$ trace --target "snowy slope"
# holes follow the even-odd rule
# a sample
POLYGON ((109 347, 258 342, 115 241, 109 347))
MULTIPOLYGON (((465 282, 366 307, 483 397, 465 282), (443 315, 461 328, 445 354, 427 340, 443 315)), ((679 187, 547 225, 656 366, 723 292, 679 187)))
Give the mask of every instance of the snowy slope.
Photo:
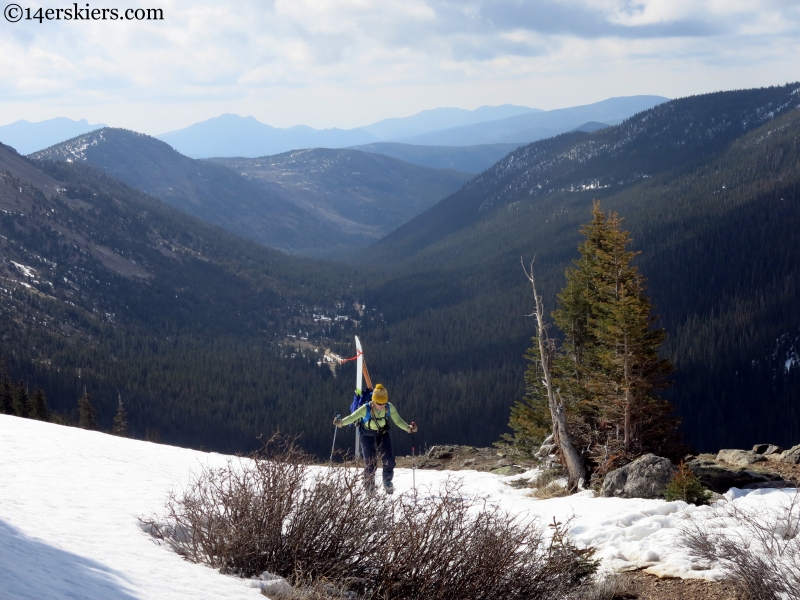
MULTIPOLYGON (((118 438, 107 435, 0 415, 0 599, 143 599, 264 598, 248 581, 222 575, 207 567, 188 563, 155 542, 138 527, 137 517, 160 512, 169 489, 180 489, 202 465, 221 465, 227 460, 225 456, 118 438)), ((689 507, 679 502, 593 498, 590 491, 568 498, 539 501, 527 497, 525 491, 508 487, 506 479, 488 473, 416 471, 416 485, 437 487, 448 476, 463 479, 463 493, 489 497, 489 502, 547 524, 554 517, 562 521, 574 515, 573 534, 579 542, 598 547, 605 571, 647 566, 655 574, 712 579, 721 578, 721 571, 692 563, 674 543, 689 511, 701 520, 710 515, 710 509, 689 507)), ((738 490, 728 494, 738 503, 775 505, 790 492, 764 489, 740 498, 738 490)), ((399 493, 411 488, 411 471, 400 469, 395 480, 399 493)))

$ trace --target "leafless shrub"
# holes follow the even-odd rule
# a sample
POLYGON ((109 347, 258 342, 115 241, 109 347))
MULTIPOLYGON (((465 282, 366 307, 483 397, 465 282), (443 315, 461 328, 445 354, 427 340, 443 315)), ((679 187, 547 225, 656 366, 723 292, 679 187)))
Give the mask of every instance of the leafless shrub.
POLYGON ((263 451, 247 459, 233 459, 223 468, 202 470, 181 494, 171 493, 166 503, 166 516, 162 519, 145 519, 142 524, 152 533, 165 541, 177 552, 193 562, 203 562, 224 572, 250 576, 266 571, 280 575, 294 582, 301 573, 306 580, 321 577, 335 578, 370 556, 371 544, 383 542, 379 531, 368 537, 362 533, 375 529, 373 515, 385 510, 383 498, 368 495, 363 488, 358 470, 347 468, 314 470, 311 458, 290 441, 272 438, 263 451))
POLYGON ((683 530, 683 540, 691 555, 702 560, 720 565, 745 598, 752 600, 800 600, 800 496, 797 491, 786 495, 784 502, 776 508, 762 507, 741 507, 731 503, 716 506, 708 526, 693 518, 683 530))
POLYGON ((439 496, 420 502, 402 502, 395 505, 395 516, 390 543, 380 547, 375 563, 379 567, 362 574, 366 592, 376 598, 456 600, 475 599, 559 599, 595 572, 597 564, 592 558, 593 550, 579 550, 566 535, 567 525, 553 522, 550 536, 546 536, 537 522, 526 522, 484 504, 477 506, 461 498, 457 487, 446 487, 439 496))
POLYGON ((591 550, 577 549, 567 534, 567 525, 553 522, 549 536, 536 522, 526 522, 480 502, 462 497, 458 486, 450 482, 434 495, 393 498, 365 493, 358 468, 313 468, 310 458, 290 443, 284 443, 280 452, 265 452, 249 459, 233 460, 223 469, 204 469, 181 495, 173 494, 167 500, 165 518, 143 520, 143 527, 191 561, 205 563, 229 573, 251 576, 267 571, 285 578, 295 587, 290 598, 355 597, 389 599, 463 600, 506 599, 559 599, 588 579, 598 567, 591 550))

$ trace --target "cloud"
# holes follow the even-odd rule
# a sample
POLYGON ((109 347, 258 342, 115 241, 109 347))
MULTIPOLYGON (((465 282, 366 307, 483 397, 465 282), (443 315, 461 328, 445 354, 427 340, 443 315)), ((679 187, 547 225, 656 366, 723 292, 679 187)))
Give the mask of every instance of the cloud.
MULTIPOLYGON (((346 113, 354 98, 363 98, 363 105, 350 108, 353 114, 374 109, 376 101, 394 97, 420 109, 435 106, 439 98, 463 98, 471 104, 492 102, 504 90, 517 95, 523 89, 558 85, 573 89, 600 73, 638 77, 643 68, 676 72, 681 60, 699 74, 723 67, 732 79, 738 61, 783 66, 796 51, 800 6, 778 0, 464 0, 241 0, 235 4, 208 0, 110 0, 106 6, 162 8, 165 20, 145 22, 0 22, 0 105, 18 112, 25 104, 44 113, 59 106, 86 106, 102 113, 81 115, 114 123, 109 106, 145 105, 171 111, 170 105, 227 107, 220 112, 242 112, 262 106, 288 120, 302 106, 343 106, 346 113), (304 104, 304 92, 316 101, 304 104)), ((731 87, 745 87, 759 82, 755 80, 732 82, 731 87)), ((149 118, 158 118, 159 110, 142 111, 149 118)), ((669 89, 640 91, 669 94, 669 89)), ((800 75, 789 68, 786 79, 800 75)), ((343 121, 324 124, 343 126, 352 115, 343 121)))

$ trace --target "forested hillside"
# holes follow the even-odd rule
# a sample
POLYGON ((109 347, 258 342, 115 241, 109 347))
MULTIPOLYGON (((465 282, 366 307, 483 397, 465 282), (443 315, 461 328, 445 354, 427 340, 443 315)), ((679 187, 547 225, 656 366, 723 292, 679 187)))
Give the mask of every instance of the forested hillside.
POLYGON ((286 199, 319 219, 332 229, 347 237, 347 242, 335 247, 320 244, 314 255, 327 256, 355 247, 365 247, 427 209, 462 186, 472 175, 448 169, 427 168, 385 156, 348 149, 315 148, 256 158, 217 158, 208 160, 227 166, 237 173, 286 199))
POLYGON ((149 429, 170 443, 232 451, 257 447, 255 436, 278 429, 305 433, 311 449, 324 430, 327 439, 329 417, 345 403, 351 384, 335 378, 322 360, 322 351, 338 339, 350 339, 358 315, 350 288, 356 274, 348 268, 291 257, 231 235, 188 216, 85 165, 29 161, 0 146, 0 212, 2 350, 13 377, 43 388, 53 411, 70 414, 85 387, 97 408, 100 426, 109 430, 120 393, 128 412, 132 433, 143 438, 149 429))
POLYGON ((133 187, 156 197, 168 204, 206 221, 220 226, 231 232, 275 248, 296 251, 308 248, 308 235, 323 241, 339 242, 325 227, 320 220, 274 193, 252 183, 222 165, 191 159, 178 153, 167 144, 152 137, 123 129, 105 128, 61 143, 32 155, 36 160, 80 162, 93 165, 133 187))
POLYGON ((388 368, 407 393, 446 402, 447 407, 483 408, 485 416, 456 437, 462 442, 474 435, 498 436, 508 417, 508 398, 522 395, 523 354, 532 333, 530 289, 520 267, 520 258, 536 259, 537 277, 549 311, 555 309, 555 294, 564 286, 564 271, 577 256, 578 226, 590 219, 592 198, 601 199, 604 207, 625 217, 648 289, 669 335, 665 352, 679 370, 669 395, 683 419, 688 441, 700 448, 743 447, 765 437, 787 445, 800 438, 800 423, 795 401, 800 393, 800 362, 797 358, 800 294, 800 247, 795 231, 800 230, 800 120, 798 84, 784 87, 706 95, 670 102, 634 117, 619 126, 592 133, 567 134, 521 148, 426 213, 396 231, 360 258, 387 269, 387 276, 366 293, 366 302, 380 309, 386 320, 369 333, 389 343, 380 347, 381 367, 388 368))
POLYGON ((101 169, 131 186, 154 196, 168 204, 234 233, 288 253, 326 258, 368 245, 461 187, 471 176, 449 170, 428 169, 391 158, 349 150, 306 150, 257 159, 196 160, 184 156, 156 138, 121 129, 106 128, 61 143, 33 155, 38 160, 86 162, 101 169))
POLYGON ((364 152, 387 155, 411 163, 438 169, 450 169, 470 173, 480 173, 500 160, 509 153, 516 149, 521 144, 489 144, 473 146, 425 146, 387 142, 357 145, 355 148, 364 152))

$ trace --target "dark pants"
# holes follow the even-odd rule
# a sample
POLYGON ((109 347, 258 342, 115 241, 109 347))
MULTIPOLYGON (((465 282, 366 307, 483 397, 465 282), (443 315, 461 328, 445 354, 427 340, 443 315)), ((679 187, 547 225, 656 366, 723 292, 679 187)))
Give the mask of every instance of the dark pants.
POLYGON ((393 477, 395 462, 390 435, 388 431, 382 434, 367 435, 360 429, 361 443, 361 447, 365 461, 364 478, 364 484, 367 489, 374 489, 375 485, 375 472, 377 468, 378 455, 382 462, 382 477, 384 486, 391 484, 393 477))

